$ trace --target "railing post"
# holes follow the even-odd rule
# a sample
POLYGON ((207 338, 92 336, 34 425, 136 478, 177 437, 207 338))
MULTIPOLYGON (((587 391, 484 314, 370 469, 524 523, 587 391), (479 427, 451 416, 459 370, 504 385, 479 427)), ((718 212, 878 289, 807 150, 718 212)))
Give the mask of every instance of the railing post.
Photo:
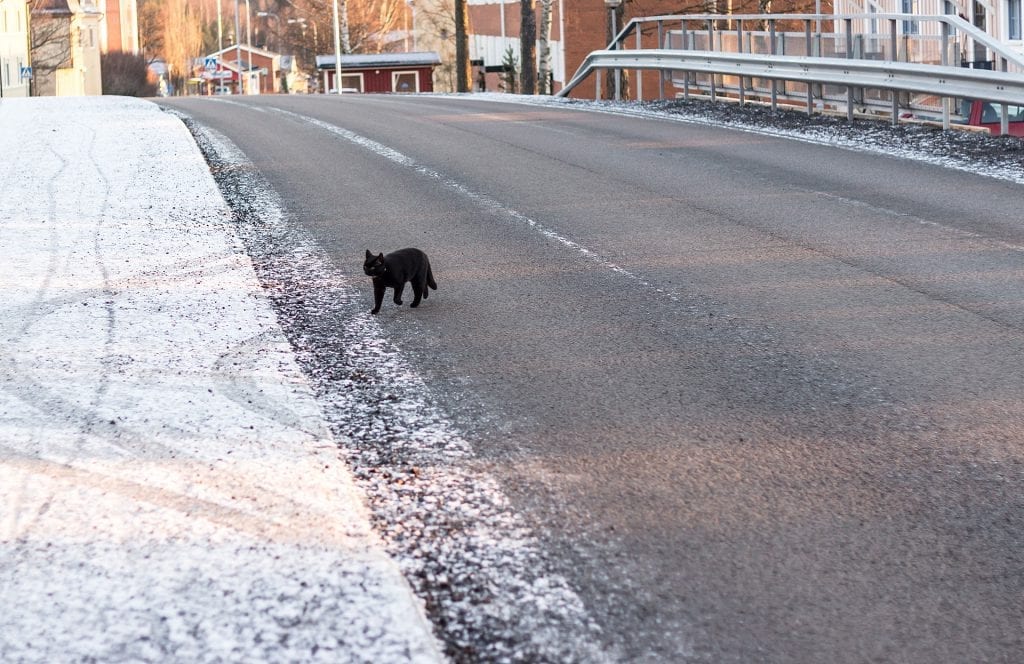
MULTIPOLYGON (((774 56, 777 54, 776 36, 776 23, 775 19, 770 19, 769 24, 770 54, 774 56)), ((771 81, 771 108, 773 112, 777 110, 777 80, 773 78, 771 81)))
MULTIPOLYGON (((737 53, 744 53, 743 40, 744 31, 743 28, 743 19, 739 19, 737 22, 737 53)), ((738 83, 739 89, 738 94, 739 104, 741 107, 745 105, 745 91, 744 78, 741 74, 738 79, 738 83)))
MULTIPOLYGON (((809 58, 812 54, 812 40, 811 19, 804 19, 805 27, 806 52, 809 58)), ((806 82, 807 88, 807 96, 806 105, 807 115, 809 116, 813 114, 813 82, 811 81, 806 82)))
MULTIPOLYGON (((898 62, 898 33, 896 20, 890 19, 890 60, 894 63, 898 62)), ((899 91, 892 88, 891 93, 892 97, 891 102, 892 124, 894 127, 899 125, 899 91)))
MULTIPOLYGON (((944 20, 941 24, 941 45, 940 64, 943 66, 949 66, 948 50, 949 30, 949 26, 944 20)), ((950 120, 952 99, 948 97, 942 97, 941 101, 942 105, 942 123, 943 129, 948 131, 950 128, 950 120)))
MULTIPOLYGON (((662 69, 659 73, 659 100, 663 101, 665 98, 665 78, 667 74, 667 70, 662 69)), ((664 26, 663 21, 659 20, 657 23, 657 38, 658 48, 664 48, 664 26)))
MULTIPOLYGON (((846 39, 846 59, 853 59, 854 52, 852 20, 848 18, 844 20, 846 39)), ((852 124, 854 120, 854 87, 847 85, 847 116, 848 122, 852 124)))
MULTIPOLYGON (((614 99, 617 103, 622 100, 622 93, 621 86, 622 80, 621 69, 617 68, 612 69, 612 74, 614 77, 614 99)), ((613 45, 614 51, 620 51, 622 50, 620 42, 616 40, 613 45)))
MULTIPOLYGON (((692 50, 692 38, 689 33, 688 28, 688 23, 685 19, 681 21, 683 36, 683 50, 692 50)), ((687 71, 684 74, 684 101, 690 101, 690 84, 691 72, 687 71)))
MULTIPOLYGON (((713 20, 708 19, 707 22, 709 45, 710 51, 715 52, 715 37, 714 24, 713 20)), ((711 84, 710 85, 710 92, 711 102, 715 103, 717 99, 716 75, 713 71, 710 75, 711 84)))
MULTIPOLYGON (((636 69, 636 101, 643 101, 642 69, 636 69)), ((642 31, 639 23, 636 23, 635 31, 636 33, 636 50, 642 50, 642 31)))

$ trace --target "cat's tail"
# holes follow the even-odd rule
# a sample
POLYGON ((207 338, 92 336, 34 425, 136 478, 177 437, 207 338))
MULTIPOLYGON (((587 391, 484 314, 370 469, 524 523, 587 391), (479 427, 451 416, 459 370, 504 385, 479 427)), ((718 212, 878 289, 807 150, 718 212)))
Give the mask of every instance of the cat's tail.
POLYGON ((433 290, 437 290, 437 285, 434 279, 431 268, 428 261, 427 274, 427 286, 433 290))

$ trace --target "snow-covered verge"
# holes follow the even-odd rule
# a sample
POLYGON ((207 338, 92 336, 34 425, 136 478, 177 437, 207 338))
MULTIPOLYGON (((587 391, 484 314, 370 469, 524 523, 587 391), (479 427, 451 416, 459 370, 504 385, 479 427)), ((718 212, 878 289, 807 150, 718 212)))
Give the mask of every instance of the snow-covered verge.
POLYGON ((0 652, 1 661, 247 661, 430 662, 442 659, 415 597, 372 529, 363 499, 230 222, 232 216, 192 138, 179 121, 148 102, 106 97, 0 101, 0 445, 0 652))

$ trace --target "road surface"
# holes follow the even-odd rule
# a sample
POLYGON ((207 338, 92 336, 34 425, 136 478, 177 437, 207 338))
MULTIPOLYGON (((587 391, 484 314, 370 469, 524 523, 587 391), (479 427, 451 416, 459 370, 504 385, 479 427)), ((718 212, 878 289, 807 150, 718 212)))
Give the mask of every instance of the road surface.
POLYGON ((378 322, 473 449, 474 463, 488 469, 543 544, 546 566, 569 581, 614 658, 632 661, 756 662, 1012 662, 1024 652, 1024 504, 1021 442, 1024 438, 1024 238, 1019 185, 886 157, 708 126, 458 98, 279 96, 225 100, 185 99, 165 102, 227 136, 243 151, 343 277, 360 286, 369 311, 373 292, 360 273, 364 253, 418 246, 430 255, 439 288, 417 311, 386 302, 378 322))

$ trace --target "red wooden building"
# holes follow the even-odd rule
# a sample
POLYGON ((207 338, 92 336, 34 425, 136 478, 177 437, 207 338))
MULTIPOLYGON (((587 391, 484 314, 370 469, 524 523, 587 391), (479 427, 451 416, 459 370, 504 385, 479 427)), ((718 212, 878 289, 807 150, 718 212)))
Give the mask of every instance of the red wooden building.
POLYGON ((195 81, 198 85, 197 93, 202 94, 268 94, 281 91, 279 78, 282 55, 244 44, 232 46, 200 58, 195 64, 202 69, 195 81), (239 77, 243 78, 243 85, 239 85, 239 77))
MULTIPOLYGON (((385 93, 433 92, 433 69, 442 62, 436 52, 404 52, 377 54, 342 54, 341 61, 343 92, 385 93)), ((321 75, 322 89, 329 91, 336 90, 335 79, 335 55, 317 55, 316 60, 317 68, 321 75)))

